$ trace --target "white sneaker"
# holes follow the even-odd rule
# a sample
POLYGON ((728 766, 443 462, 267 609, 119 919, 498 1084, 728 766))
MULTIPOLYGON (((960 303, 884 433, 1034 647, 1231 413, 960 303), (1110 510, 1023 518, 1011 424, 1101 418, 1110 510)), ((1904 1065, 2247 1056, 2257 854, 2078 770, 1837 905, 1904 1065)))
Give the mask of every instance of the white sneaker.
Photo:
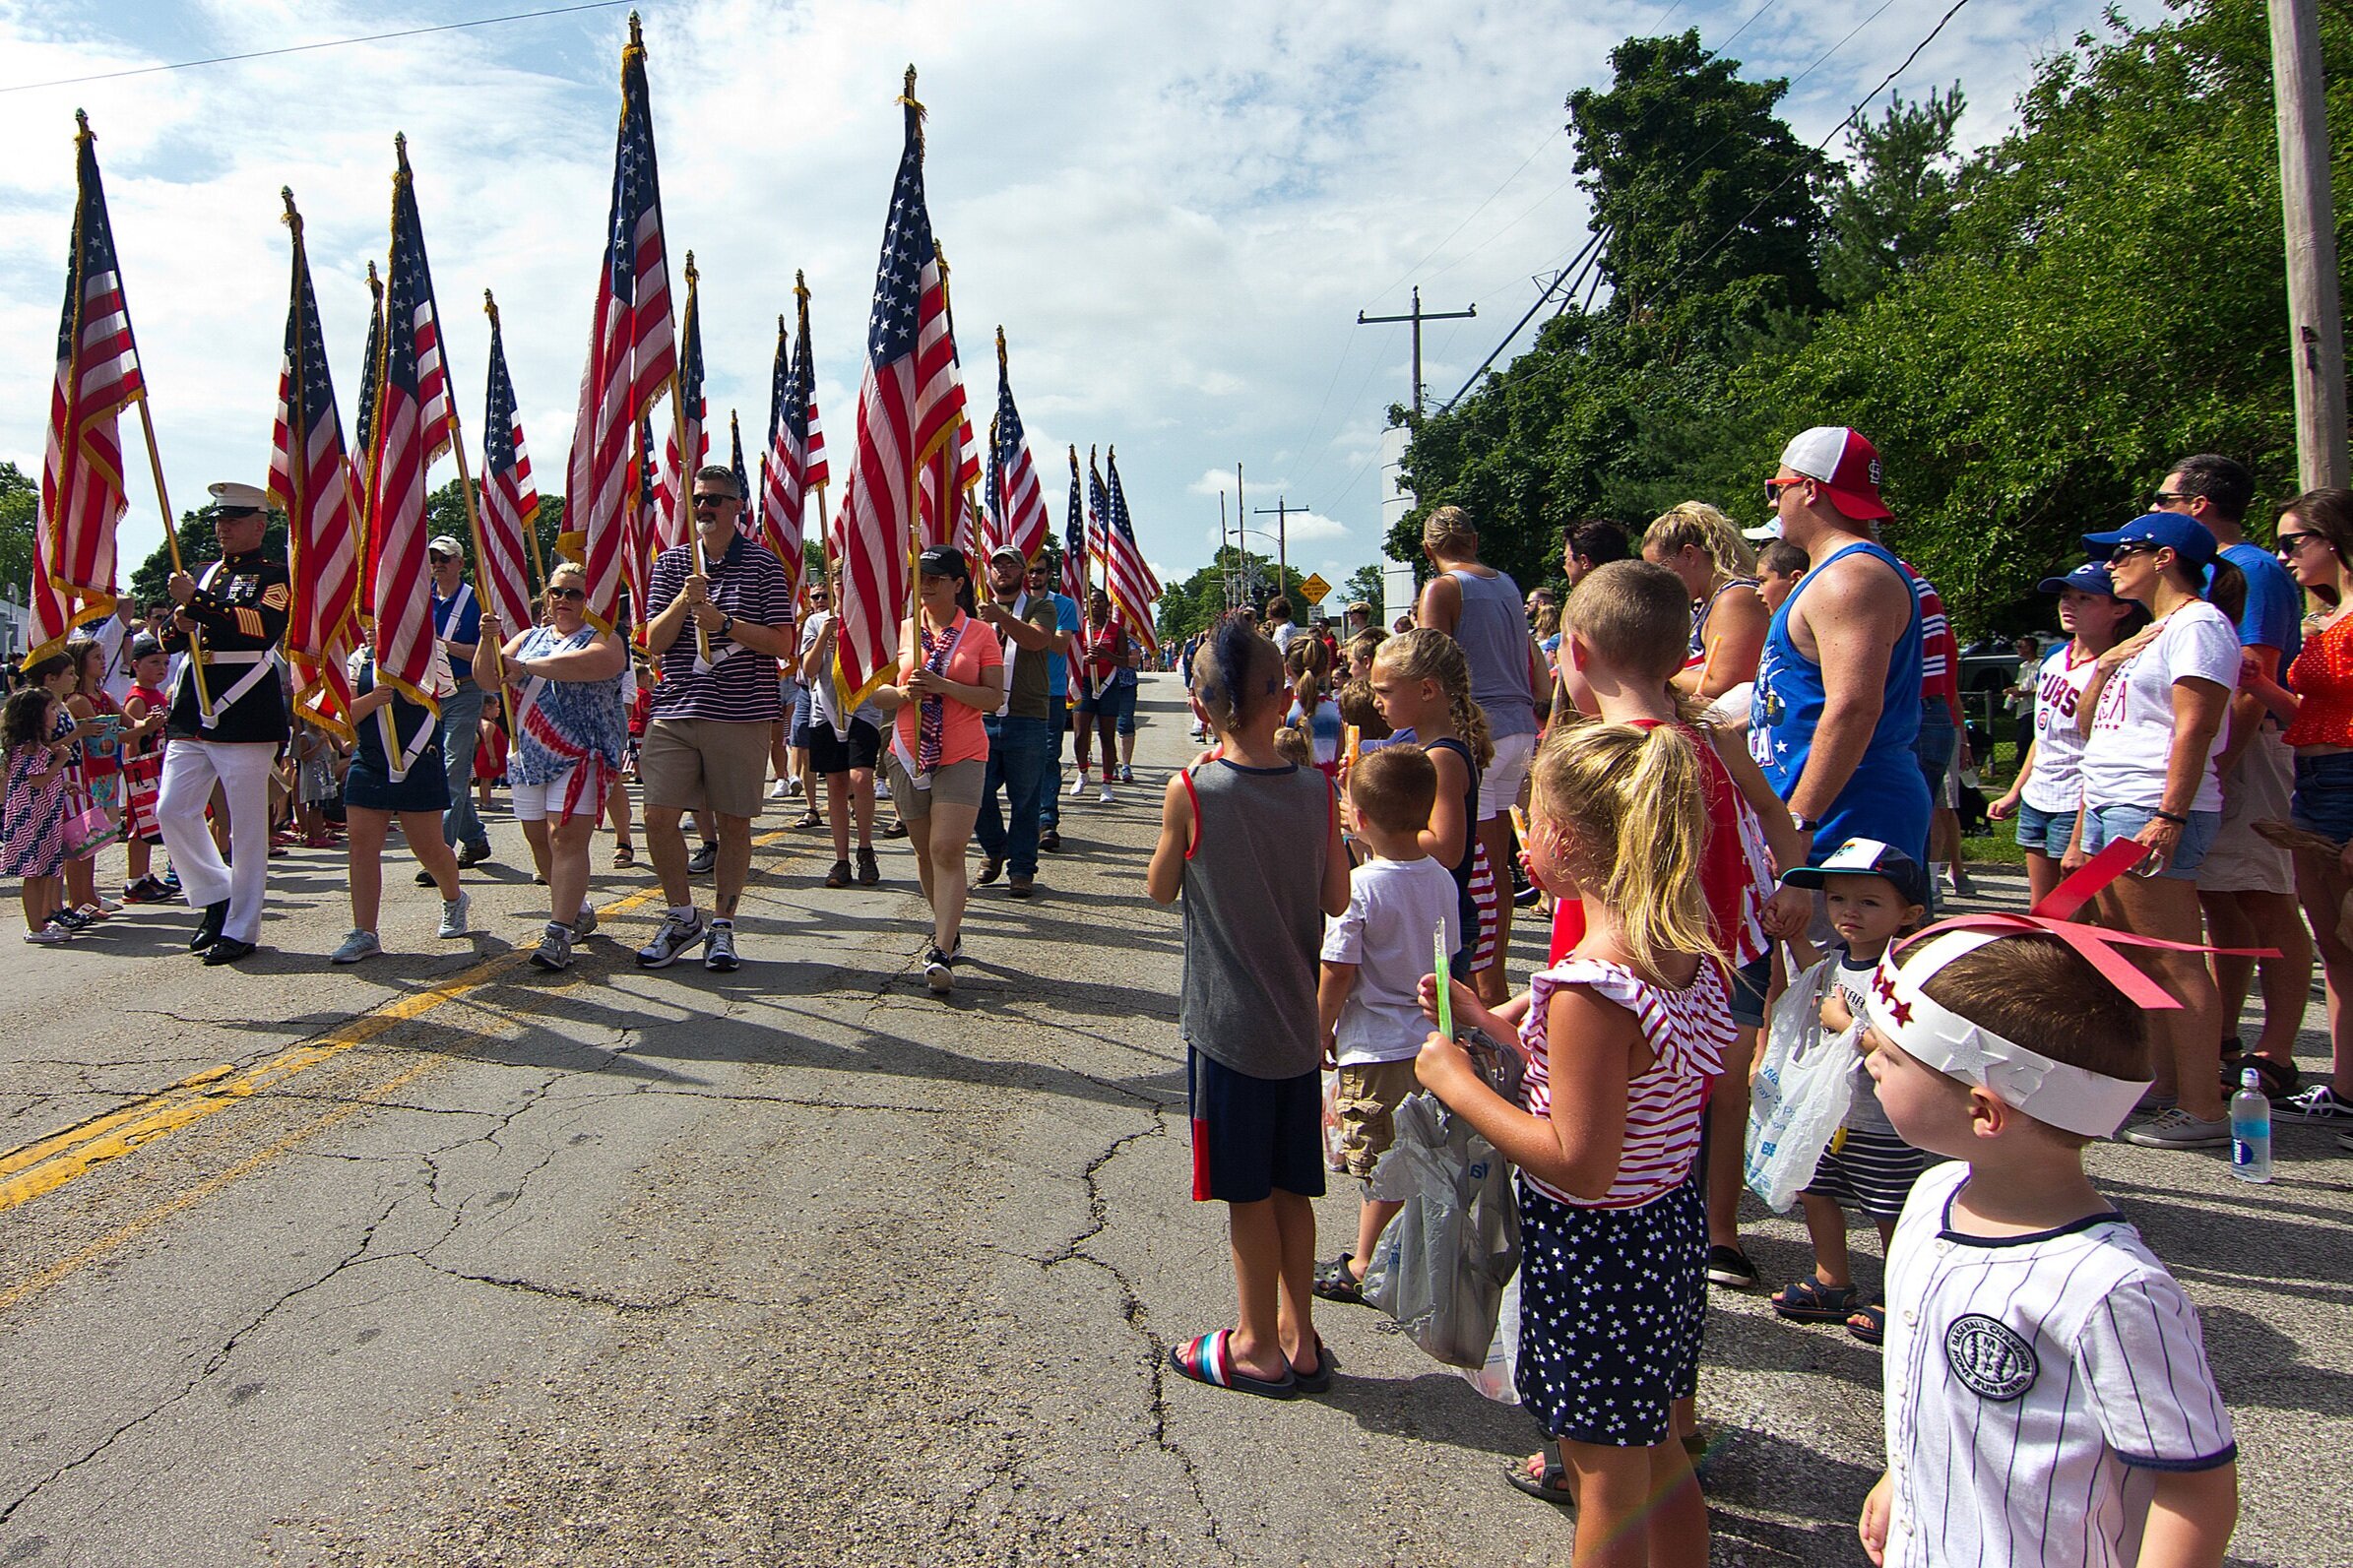
POLYGON ((1108 805, 1115 803, 1116 797, 1109 782, 1102 785, 1098 798, 1098 803, 1108 805))
POLYGON ((1087 789, 1089 784, 1088 775, 1082 771, 1073 782, 1067 791, 1068 796, 1075 799, 1083 796, 1087 789))
POLYGON ((22 940, 29 944, 46 946, 61 946, 70 942, 73 934, 68 928, 53 922, 36 929, 27 929, 22 940))
POLYGON ((437 933, 438 937, 445 939, 463 937, 469 934, 468 918, 471 905, 471 894, 462 891, 457 899, 444 903, 437 933))
POLYGON ((351 965, 377 955, 382 951, 377 934, 373 931, 353 928, 330 957, 330 962, 337 965, 351 965))
POLYGON ((797 791, 797 781, 779 780, 774 783, 765 795, 768 800, 782 800, 790 798, 797 791))

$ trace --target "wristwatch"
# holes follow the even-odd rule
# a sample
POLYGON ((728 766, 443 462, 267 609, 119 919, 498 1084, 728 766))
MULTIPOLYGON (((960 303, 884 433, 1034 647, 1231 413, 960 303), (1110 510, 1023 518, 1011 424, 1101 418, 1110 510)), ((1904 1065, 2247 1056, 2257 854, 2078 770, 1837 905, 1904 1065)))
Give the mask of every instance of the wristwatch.
POLYGON ((718 634, 725 638, 731 633, 733 622, 732 614, 729 614, 724 617, 718 634))
POLYGON ((1789 813, 1791 822, 1796 831, 1810 834, 1817 832, 1822 824, 1820 819, 1808 817, 1793 807, 1789 813))

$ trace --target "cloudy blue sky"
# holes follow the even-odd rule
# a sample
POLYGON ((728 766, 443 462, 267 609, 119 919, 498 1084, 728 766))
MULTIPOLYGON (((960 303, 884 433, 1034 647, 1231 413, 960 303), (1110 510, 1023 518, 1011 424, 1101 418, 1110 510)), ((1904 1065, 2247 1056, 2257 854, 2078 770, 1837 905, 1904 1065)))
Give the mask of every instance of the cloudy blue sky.
MULTIPOLYGON (((1579 6, 1431 3, 1103 5, 1060 0, 642 0, 671 244, 697 252, 716 424, 736 408, 757 450, 776 322, 797 267, 809 275, 825 424, 837 454, 850 442, 864 317, 901 127, 892 101, 910 60, 930 112, 927 177, 975 403, 993 404, 990 329, 1007 329, 1015 392, 1059 517, 1064 445, 1115 445, 1145 548, 1166 579, 1205 564, 1218 538, 1218 494, 1243 463, 1252 507, 1290 497, 1293 564, 1337 580, 1379 553, 1379 431, 1410 379, 1405 329, 1355 326, 1357 312, 1396 313, 1418 281, 1430 309, 1478 304, 1478 320, 1432 325, 1424 351, 1433 400, 1451 394, 1587 234, 1561 104, 1571 90, 1608 82, 1607 50, 1625 34, 1695 28, 1755 74, 1799 77, 1784 113, 1812 141, 1927 34, 1950 0, 1604 0, 1579 6)), ((495 289, 538 475, 559 490, 608 195, 623 8, 58 87, 48 81, 532 10, 552 0, 0 0, 0 456, 37 472, 71 214, 73 109, 92 114, 173 501, 193 506, 210 479, 263 477, 287 293, 281 184, 301 203, 341 400, 352 407, 366 318, 365 262, 384 250, 394 131, 407 131, 469 442, 477 453, 487 335, 479 291, 495 289)), ((2002 134, 2034 61, 2098 23, 2101 0, 1973 0, 1895 86, 1910 94, 1961 80, 1971 144, 2002 134)), ((161 539, 143 464, 121 549, 126 571, 161 539)))

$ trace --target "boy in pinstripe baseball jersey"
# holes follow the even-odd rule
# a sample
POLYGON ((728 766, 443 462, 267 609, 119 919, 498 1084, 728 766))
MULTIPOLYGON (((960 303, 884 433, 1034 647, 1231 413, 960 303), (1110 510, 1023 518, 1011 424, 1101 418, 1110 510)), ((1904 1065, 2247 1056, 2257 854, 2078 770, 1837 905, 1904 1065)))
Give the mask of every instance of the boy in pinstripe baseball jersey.
POLYGON ((2196 1316, 2179 1285, 2082 1172, 2081 1148, 2113 1133, 2147 1085, 2145 1016, 2075 946, 2089 940, 1977 919, 1938 925, 1884 958, 1867 995, 1869 1063, 1883 1107, 1906 1142, 1952 1159, 1919 1179, 1899 1221, 1888 1258, 1884 1385, 1888 1469, 1867 1500, 1858 1531, 1873 1563, 1917 1568, 1947 1564, 2167 1568, 2220 1564, 2236 1518, 2235 1440, 2204 1353, 2196 1316))

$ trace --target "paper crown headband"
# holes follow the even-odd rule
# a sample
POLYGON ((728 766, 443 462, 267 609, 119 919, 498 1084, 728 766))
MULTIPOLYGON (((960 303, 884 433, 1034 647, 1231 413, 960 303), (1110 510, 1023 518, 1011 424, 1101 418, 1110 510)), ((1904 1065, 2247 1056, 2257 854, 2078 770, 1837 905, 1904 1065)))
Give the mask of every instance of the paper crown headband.
POLYGON ((2134 867, 2147 852, 2138 843, 2127 839, 2111 845, 2025 914, 1991 913, 1960 916, 1937 923, 1884 955, 1866 995, 1866 1011, 1874 1027, 1915 1060, 1984 1088, 2038 1121, 2087 1137, 2110 1137, 2148 1088, 2150 1082, 2118 1079, 2062 1063, 1955 1014, 1925 995, 1924 985, 1947 964, 2004 937, 2041 934, 2063 941, 2129 999, 2150 1010, 2178 1009, 2182 1004, 2128 958, 2121 948, 2272 956, 2268 950, 2219 949, 2150 938, 2068 920, 2096 892, 2134 867))

